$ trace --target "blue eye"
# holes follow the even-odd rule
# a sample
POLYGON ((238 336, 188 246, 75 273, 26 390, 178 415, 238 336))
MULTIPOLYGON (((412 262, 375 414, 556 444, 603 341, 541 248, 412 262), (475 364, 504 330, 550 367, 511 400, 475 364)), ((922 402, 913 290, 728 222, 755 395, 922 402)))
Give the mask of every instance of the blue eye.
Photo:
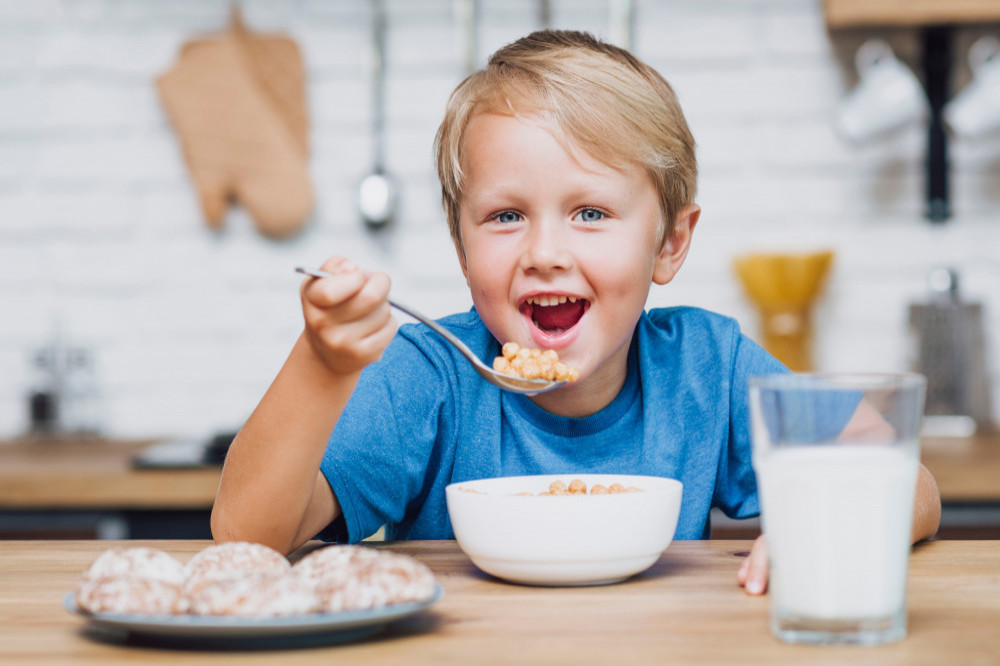
POLYGON ((513 211, 504 211, 498 214, 493 218, 498 222, 507 224, 512 223, 519 222, 521 219, 521 215, 513 211))
POLYGON ((598 222, 606 217, 605 213, 597 209, 591 208, 584 208, 578 214, 580 220, 586 222, 598 222))

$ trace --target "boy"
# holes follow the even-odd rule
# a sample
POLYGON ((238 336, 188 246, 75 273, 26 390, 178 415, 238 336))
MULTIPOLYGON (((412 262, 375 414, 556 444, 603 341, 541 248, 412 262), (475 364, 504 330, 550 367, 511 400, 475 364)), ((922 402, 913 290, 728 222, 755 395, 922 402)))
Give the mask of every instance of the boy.
MULTIPOLYGON (((335 277, 306 280, 300 288, 306 327, 286 363, 230 449, 212 519, 216 540, 256 540, 288 553, 314 536, 356 542, 386 524, 388 538, 453 538, 443 495, 446 484, 475 478, 546 473, 638 473, 678 478, 685 486, 676 539, 708 538, 708 511, 715 505, 734 518, 758 513, 755 477, 750 464, 747 377, 784 369, 727 318, 690 307, 643 312, 650 285, 670 283, 684 262, 701 209, 694 203, 697 173, 693 139, 672 91, 660 75, 627 52, 578 32, 542 31, 504 47, 454 91, 436 141, 437 164, 450 230, 475 308, 441 321, 489 363, 506 341, 555 351, 581 374, 578 381, 532 398, 506 393, 483 381, 445 341, 422 325, 397 328, 387 306, 388 276, 367 273, 338 256, 322 264, 335 277)), ((758 541, 739 578, 753 594, 762 592, 767 571, 763 539, 758 541)))

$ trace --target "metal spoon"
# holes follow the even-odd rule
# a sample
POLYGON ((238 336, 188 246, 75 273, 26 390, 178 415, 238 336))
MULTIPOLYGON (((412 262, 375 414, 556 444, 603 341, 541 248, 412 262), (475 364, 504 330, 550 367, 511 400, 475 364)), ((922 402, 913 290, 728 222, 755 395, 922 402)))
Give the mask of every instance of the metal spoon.
MULTIPOLYGON (((472 364, 476 372, 489 382, 505 390, 526 395, 537 395, 560 387, 567 382, 561 381, 551 381, 539 379, 527 379, 500 373, 488 366, 482 361, 456 336, 435 321, 409 307, 391 299, 386 299, 390 305, 428 326, 457 348, 460 353, 472 364)), ((316 278, 336 277, 325 271, 300 267, 296 267, 295 271, 316 278)))

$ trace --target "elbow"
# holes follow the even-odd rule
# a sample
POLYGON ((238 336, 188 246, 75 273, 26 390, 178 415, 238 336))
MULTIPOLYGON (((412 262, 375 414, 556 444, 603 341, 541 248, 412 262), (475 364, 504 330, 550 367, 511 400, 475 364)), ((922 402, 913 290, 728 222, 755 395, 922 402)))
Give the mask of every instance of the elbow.
POLYGON ((940 493, 936 482, 932 474, 921 464, 919 468, 914 508, 912 541, 915 543, 933 537, 939 529, 942 511, 940 493))
POLYGON ((241 541, 238 535, 234 533, 231 521, 228 520, 224 510, 220 506, 217 501, 211 512, 210 521, 210 529, 213 541, 218 544, 234 541, 241 541))
POLYGON ((291 538, 284 538, 280 535, 262 532, 253 525, 242 525, 237 521, 232 519, 217 502, 211 513, 210 522, 210 528, 213 540, 216 545, 231 542, 247 542, 256 543, 267 546, 287 556, 296 547, 291 538))

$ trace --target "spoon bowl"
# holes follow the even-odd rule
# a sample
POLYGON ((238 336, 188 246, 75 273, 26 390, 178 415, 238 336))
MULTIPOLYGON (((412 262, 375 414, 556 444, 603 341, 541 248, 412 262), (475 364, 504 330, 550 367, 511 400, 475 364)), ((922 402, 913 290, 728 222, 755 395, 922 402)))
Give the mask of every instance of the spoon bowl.
MULTIPOLYGON (((552 381, 540 379, 528 379, 501 373, 488 366, 471 351, 465 343, 437 322, 408 306, 391 299, 386 299, 390 305, 426 325, 443 337, 450 343, 472 364, 475 371, 487 381, 501 389, 530 396, 546 392, 563 386, 566 381, 552 381)), ((300 267, 296 267, 296 272, 319 279, 336 276, 325 271, 300 267)))

